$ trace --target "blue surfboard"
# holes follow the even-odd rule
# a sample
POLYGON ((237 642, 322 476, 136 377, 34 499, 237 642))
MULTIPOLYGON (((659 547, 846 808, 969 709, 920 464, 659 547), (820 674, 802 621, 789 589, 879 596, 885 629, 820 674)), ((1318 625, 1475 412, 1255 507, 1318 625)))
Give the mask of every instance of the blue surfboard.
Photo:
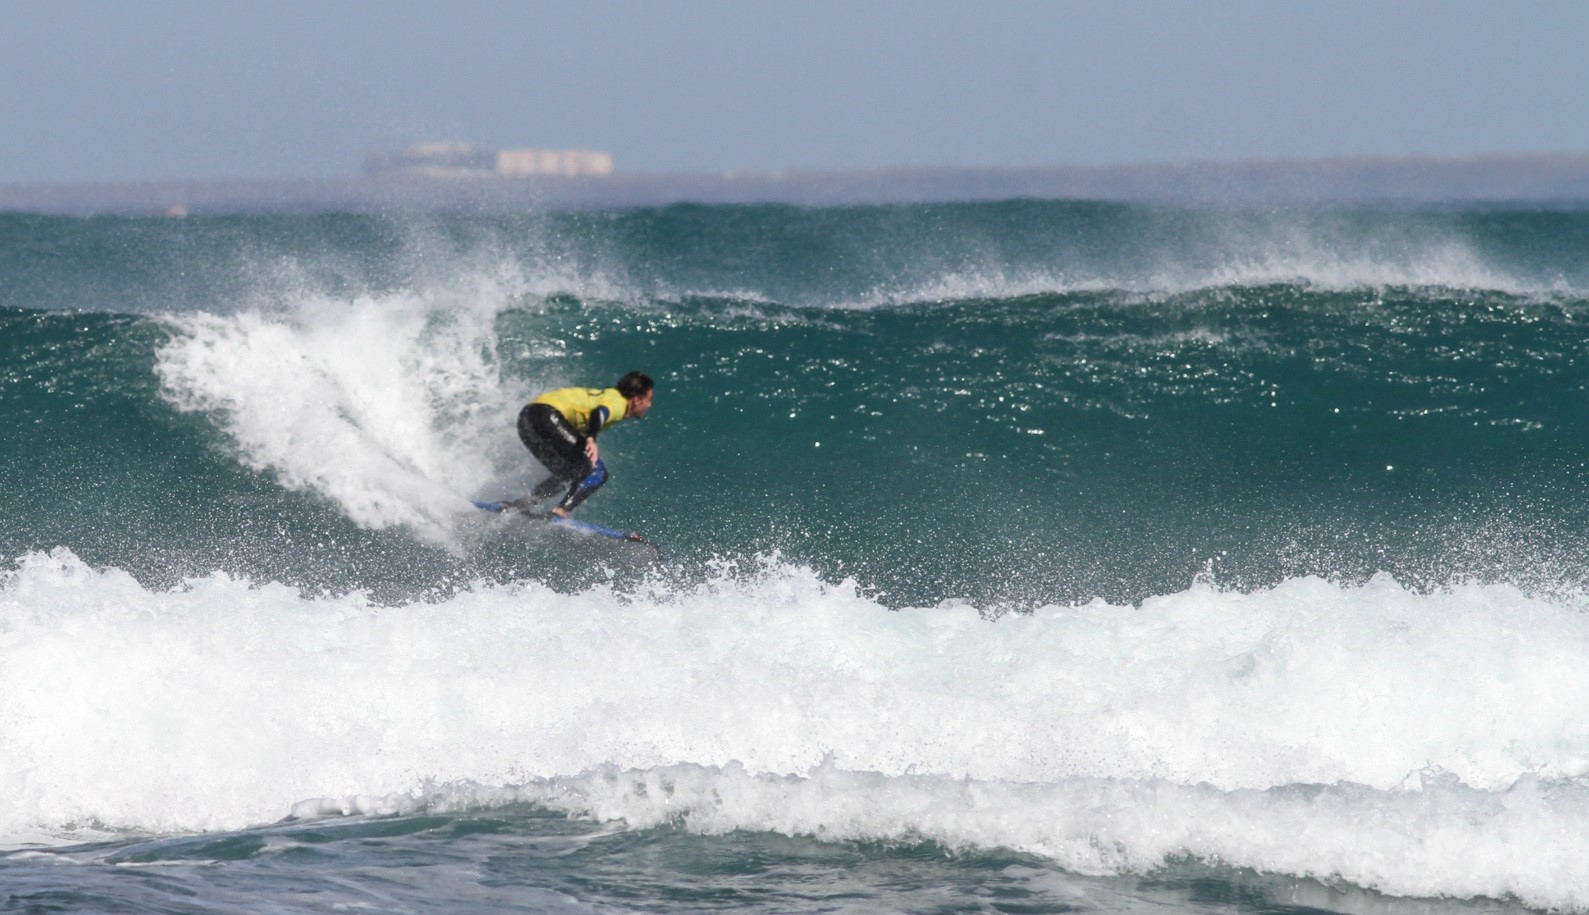
POLYGON ((566 518, 547 512, 535 512, 525 507, 524 503, 507 501, 496 502, 474 501, 473 504, 479 509, 496 513, 516 511, 528 518, 545 522, 553 526, 580 533, 626 542, 643 544, 660 553, 660 548, 636 532, 626 532, 572 518, 566 518))

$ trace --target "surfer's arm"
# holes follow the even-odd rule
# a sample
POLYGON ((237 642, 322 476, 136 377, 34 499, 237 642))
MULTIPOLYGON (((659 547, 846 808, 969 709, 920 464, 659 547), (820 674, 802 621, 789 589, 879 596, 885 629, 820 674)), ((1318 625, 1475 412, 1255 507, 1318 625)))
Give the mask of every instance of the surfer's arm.
POLYGON ((610 412, 606 406, 598 406, 590 413, 589 424, 589 437, 594 439, 610 419, 610 412))
POLYGON ((598 460, 599 453, 595 438, 610 419, 610 412, 606 406, 598 406, 591 412, 589 420, 589 431, 584 444, 585 454, 593 465, 598 460))
POLYGON ((599 453, 595 438, 610 418, 610 411, 605 406, 599 406, 591 412, 589 420, 589 431, 584 443, 584 452, 593 466, 598 459, 599 453))

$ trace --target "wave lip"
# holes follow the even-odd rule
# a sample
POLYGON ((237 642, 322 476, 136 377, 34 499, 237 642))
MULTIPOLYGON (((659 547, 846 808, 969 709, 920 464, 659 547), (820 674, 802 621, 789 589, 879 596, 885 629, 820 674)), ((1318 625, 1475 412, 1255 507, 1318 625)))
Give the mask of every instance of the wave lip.
POLYGON ((1395 290, 1449 292, 1496 293, 1528 300, 1554 301, 1563 297, 1578 298, 1582 293, 1561 282, 1531 283, 1484 265, 1456 245, 1410 261, 1385 260, 1367 256, 1344 256, 1323 251, 1308 256, 1270 252, 1231 256, 1221 263, 1202 266, 1148 265, 1133 273, 1076 271, 1016 270, 1000 267, 951 271, 923 282, 881 287, 856 300, 852 307, 862 310, 970 301, 1003 301, 1045 295, 1065 296, 1115 294, 1138 297, 1166 297, 1220 290, 1287 286, 1314 292, 1357 292, 1395 290))
POLYGON ((1530 906, 1554 909, 1589 909, 1589 864, 1580 853, 1589 839, 1589 789, 1580 784, 1525 778, 1500 793, 1471 789, 1439 774, 1414 789, 1379 791, 1355 784, 1311 785, 1227 792, 1205 785, 1089 779, 1033 784, 844 771, 828 763, 801 777, 754 775, 735 765, 721 770, 687 766, 645 771, 606 770, 525 788, 520 797, 577 814, 644 827, 672 822, 709 835, 757 829, 831 840, 933 841, 953 849, 1000 847, 1041 856, 1072 872, 1091 875, 1149 872, 1181 859, 1334 882, 1341 881, 1395 896, 1516 899, 1530 906))
POLYGON ((1578 782, 1524 778, 1503 791, 1475 790, 1440 772, 1428 772, 1396 789, 1378 790, 1350 783, 1234 790, 1156 780, 1076 779, 1030 783, 846 770, 829 761, 798 775, 752 773, 739 764, 716 767, 689 764, 636 770, 607 766, 582 774, 499 788, 457 783, 399 796, 313 799, 294 806, 294 817, 460 813, 527 803, 639 829, 670 825, 707 835, 765 831, 829 841, 933 842, 955 852, 999 848, 1041 857, 1072 873, 1093 876, 1147 874, 1182 861, 1347 884, 1397 897, 1513 899, 1543 910, 1589 910, 1589 862, 1579 853, 1589 839, 1589 788, 1578 782))

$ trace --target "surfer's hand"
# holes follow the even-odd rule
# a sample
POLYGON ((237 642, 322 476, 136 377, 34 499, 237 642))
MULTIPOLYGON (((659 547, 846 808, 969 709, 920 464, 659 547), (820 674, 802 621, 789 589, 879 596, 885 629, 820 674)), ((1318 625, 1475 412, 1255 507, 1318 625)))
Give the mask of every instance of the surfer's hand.
POLYGON ((583 449, 592 466, 598 459, 598 450, 595 438, 587 438, 583 449))

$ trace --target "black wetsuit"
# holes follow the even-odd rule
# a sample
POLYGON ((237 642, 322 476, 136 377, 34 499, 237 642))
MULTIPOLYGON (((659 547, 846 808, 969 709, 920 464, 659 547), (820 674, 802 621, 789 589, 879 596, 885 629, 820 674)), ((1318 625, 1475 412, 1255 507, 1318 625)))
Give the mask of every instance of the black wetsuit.
MULTIPOLYGON (((537 501, 548 497, 564 486, 569 487, 558 507, 570 512, 609 479, 604 463, 599 459, 592 464, 585 452, 586 436, 577 431, 564 415, 550 404, 530 403, 521 410, 517 425, 519 437, 534 457, 551 472, 552 476, 535 487, 531 495, 537 501)), ((601 418, 593 418, 592 438, 600 429, 601 418)))

